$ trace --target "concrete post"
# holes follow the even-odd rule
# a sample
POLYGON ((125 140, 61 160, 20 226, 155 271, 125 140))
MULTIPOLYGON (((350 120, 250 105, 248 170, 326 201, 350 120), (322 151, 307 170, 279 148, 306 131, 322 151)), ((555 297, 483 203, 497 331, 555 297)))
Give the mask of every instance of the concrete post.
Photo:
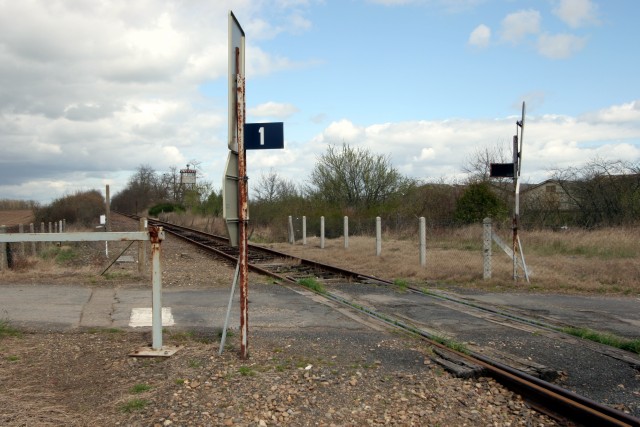
MULTIPOLYGON (((25 257, 25 242, 20 242, 20 255, 21 257, 25 257)), ((19 233, 22 234, 24 233, 24 228, 23 224, 19 224, 19 233)))
POLYGON ((420 265, 425 268, 426 264, 426 222, 424 217, 419 217, 419 237, 420 241, 419 243, 420 261, 420 265))
POLYGON ((105 193, 105 223, 106 221, 105 227, 105 231, 110 232, 111 230, 111 223, 110 202, 110 186, 106 184, 105 193))
POLYGON ((67 219, 63 219, 62 222, 62 228, 65 232, 67 231, 66 220, 67 219))
POLYGON ((306 224, 306 216, 303 216, 302 219, 302 244, 305 245, 307 244, 306 233, 307 233, 306 224))
MULTIPOLYGON (((36 242, 34 241, 32 242, 31 243, 31 254, 34 258, 36 255, 36 242)), ((33 234, 35 233, 35 228, 33 223, 30 223, 29 228, 30 233, 33 234)))
POLYGON ((380 256, 381 254, 381 219, 380 217, 376 217, 376 256, 380 256))
POLYGON ((491 279, 492 275, 492 222, 490 218, 485 218, 483 221, 483 279, 486 280, 491 279))
MULTIPOLYGON (((0 271, 9 269, 8 268, 8 262, 7 251, 8 243, 4 242, 0 243, 0 271)), ((0 233, 4 234, 5 232, 6 234, 6 226, 1 224, 0 229, 0 233)))
POLYGON ((323 216, 321 216, 320 221, 320 248, 323 249, 325 248, 325 217, 323 216))
POLYGON ((63 220, 59 220, 59 224, 58 228, 60 234, 61 233, 64 231, 63 228, 63 220))
MULTIPOLYGON (((146 241, 138 241, 138 273, 141 274, 143 273, 146 265, 147 243, 146 241)), ((141 217, 139 221, 139 231, 146 231, 147 220, 145 217, 141 217)))
POLYGON ((344 247, 346 250, 349 246, 349 237, 348 216, 344 216, 344 223, 343 227, 344 231, 344 247))
POLYGON ((288 216, 288 237, 289 243, 293 245, 295 242, 294 231, 293 224, 293 220, 292 216, 288 216))

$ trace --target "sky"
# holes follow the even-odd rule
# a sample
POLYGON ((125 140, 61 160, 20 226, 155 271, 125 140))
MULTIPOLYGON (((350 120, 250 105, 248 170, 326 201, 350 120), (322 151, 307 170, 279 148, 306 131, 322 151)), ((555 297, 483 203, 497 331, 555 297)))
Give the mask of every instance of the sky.
POLYGON ((593 159, 640 161, 640 60, 638 53, 640 2, 630 0, 189 0, 0 0, 0 199, 35 200, 43 204, 76 192, 110 187, 111 196, 122 190, 135 170, 144 164, 161 173, 198 162, 202 179, 220 188, 227 154, 228 18, 231 9, 246 33, 246 96, 247 122, 284 122, 284 150, 250 150, 247 161, 250 188, 271 172, 299 184, 307 183, 315 162, 330 147, 345 144, 387 157, 400 174, 426 182, 459 182, 465 178, 464 165, 481 150, 500 148, 509 153, 523 101, 527 103, 522 159, 522 182, 537 183, 551 176, 553 169, 580 166, 593 159))

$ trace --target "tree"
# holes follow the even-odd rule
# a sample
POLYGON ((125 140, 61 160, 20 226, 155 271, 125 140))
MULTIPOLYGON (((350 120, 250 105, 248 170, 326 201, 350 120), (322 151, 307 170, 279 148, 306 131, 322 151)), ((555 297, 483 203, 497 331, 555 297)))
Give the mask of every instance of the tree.
POLYGON ((622 225, 636 222, 640 216, 640 165, 619 160, 608 161, 603 159, 595 158, 584 165, 563 170, 554 171, 553 176, 578 210, 578 220, 580 225, 588 227, 602 225, 622 225))
POLYGON ((329 146, 327 152, 319 158, 310 176, 310 183, 307 190, 310 195, 342 208, 361 209, 369 209, 377 205, 381 205, 407 185, 409 181, 400 174, 391 164, 388 156, 375 155, 368 150, 360 148, 353 148, 344 143, 341 148, 329 146))
POLYGON ((254 190, 257 202, 263 202, 270 203, 290 198, 299 196, 299 191, 294 183, 280 176, 274 170, 270 170, 268 174, 263 173, 254 190))
POLYGON ((468 185, 456 204, 455 215, 456 220, 466 224, 481 222, 484 218, 489 217, 500 220, 506 218, 508 213, 508 209, 505 203, 498 198, 491 190, 488 182, 479 182, 468 185))

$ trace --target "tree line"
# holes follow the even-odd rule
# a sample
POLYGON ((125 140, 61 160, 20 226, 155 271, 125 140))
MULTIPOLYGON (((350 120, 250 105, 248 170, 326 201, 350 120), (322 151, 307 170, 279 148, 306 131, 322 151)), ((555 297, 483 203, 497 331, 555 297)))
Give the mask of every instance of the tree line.
MULTIPOLYGON (((298 217, 306 216, 310 229, 319 228, 319 218, 324 215, 327 228, 327 236, 331 238, 331 230, 341 230, 342 216, 350 216, 350 230, 355 233, 372 231, 377 216, 382 217, 385 224, 398 230, 413 229, 416 217, 424 217, 432 227, 477 223, 486 217, 508 222, 513 210, 513 185, 511 179, 490 179, 488 164, 495 162, 504 162, 506 157, 500 150, 480 149, 462 166, 468 177, 464 182, 425 182, 404 176, 392 165, 390 156, 377 154, 365 149, 342 144, 329 146, 317 159, 306 182, 295 182, 272 170, 250 183, 250 223, 252 227, 280 228, 275 232, 286 234, 286 217, 290 215, 298 217)), ((551 171, 551 179, 557 186, 566 203, 559 203, 557 198, 544 193, 535 197, 526 196, 527 185, 523 185, 521 203, 521 225, 533 227, 555 227, 570 226, 593 227, 637 224, 640 217, 640 164, 631 162, 594 159, 584 165, 551 171)), ((181 185, 179 169, 172 167, 166 172, 157 172, 147 165, 141 165, 129 179, 124 189, 113 196, 111 202, 112 210, 156 216, 159 212, 177 211, 217 217, 222 215, 222 192, 206 180, 198 179, 195 187, 181 185)), ((55 214, 72 222, 74 218, 81 222, 93 220, 103 213, 104 199, 97 190, 62 197, 48 206, 38 208, 39 218, 55 214)))

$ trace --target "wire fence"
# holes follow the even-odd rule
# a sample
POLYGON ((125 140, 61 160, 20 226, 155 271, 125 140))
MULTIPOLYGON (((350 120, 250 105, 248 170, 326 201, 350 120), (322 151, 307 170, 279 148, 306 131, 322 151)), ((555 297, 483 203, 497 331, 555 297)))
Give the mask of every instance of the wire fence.
MULTIPOLYGON (((324 219, 325 241, 321 248, 321 218, 290 217, 294 240, 293 244, 280 243, 281 248, 299 256, 339 265, 385 278, 402 279, 417 282, 432 282, 500 288, 515 286, 559 292, 589 292, 639 295, 640 288, 640 227, 613 227, 590 230, 579 228, 534 229, 524 226, 519 231, 522 252, 529 272, 530 283, 525 282, 521 265, 516 268, 514 281, 514 263, 502 248, 494 242, 491 247, 491 280, 485 280, 484 273, 483 224, 462 225, 454 220, 446 221, 426 221, 426 263, 420 263, 420 234, 418 218, 410 219, 392 216, 382 220, 381 233, 381 252, 377 253, 376 218, 348 219, 348 238, 345 239, 344 217, 328 217, 324 219), (303 229, 306 229, 306 244, 303 244, 303 229)), ((507 246, 511 246, 513 231, 511 220, 493 222, 492 232, 505 242, 507 246)))

